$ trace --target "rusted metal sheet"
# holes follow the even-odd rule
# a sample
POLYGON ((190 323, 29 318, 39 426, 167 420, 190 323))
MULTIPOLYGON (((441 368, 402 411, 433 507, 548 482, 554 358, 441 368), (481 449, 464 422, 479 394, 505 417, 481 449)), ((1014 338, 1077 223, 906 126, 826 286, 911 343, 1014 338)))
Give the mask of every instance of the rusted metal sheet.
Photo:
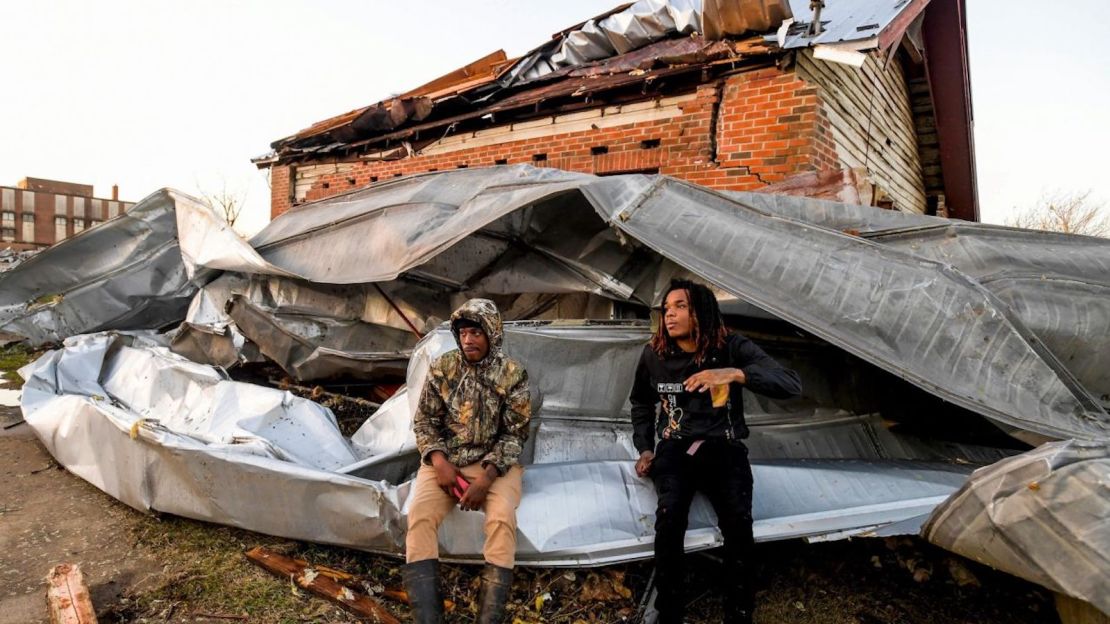
POLYGON ((712 40, 754 32, 770 32, 778 28, 785 20, 794 17, 790 4, 787 0, 702 0, 702 34, 708 39, 712 40))
POLYGON ((435 100, 469 90, 493 81, 502 67, 509 62, 503 50, 499 50, 398 96, 321 121, 293 135, 274 142, 271 147, 276 150, 298 147, 305 148, 340 141, 349 141, 361 134, 369 132, 391 130, 410 120, 419 121, 427 117, 433 109, 435 100))

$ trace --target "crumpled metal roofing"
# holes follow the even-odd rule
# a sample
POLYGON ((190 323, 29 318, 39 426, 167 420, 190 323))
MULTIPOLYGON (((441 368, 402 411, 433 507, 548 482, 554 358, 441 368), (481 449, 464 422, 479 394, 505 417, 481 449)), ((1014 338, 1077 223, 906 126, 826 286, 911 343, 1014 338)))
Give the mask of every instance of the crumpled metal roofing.
POLYGON ((921 532, 931 542, 969 558, 1026 579, 1063 594, 1082 599, 1110 616, 1110 444, 1070 440, 1046 444, 1033 450, 977 470, 957 493, 937 507, 921 532))
MULTIPOLYGON (((342 439, 329 410, 279 390, 225 380, 218 370, 181 359, 147 336, 98 334, 76 337, 21 371, 27 380, 22 396, 25 418, 54 457, 68 469, 132 507, 231 525, 271 534, 397 555, 402 552, 414 456, 401 480, 382 480, 383 465, 339 468, 335 465, 368 449, 342 439)), ((650 557, 652 551, 655 492, 649 480, 636 477, 627 457, 616 461, 589 457, 589 448, 567 439, 546 441, 538 428, 533 444, 560 444, 567 461, 529 464, 519 514, 518 562, 523 565, 584 566, 650 557)), ((832 534, 841 535, 923 515, 958 488, 971 468, 946 462, 809 458, 755 461, 755 534, 761 540, 832 534)), ((627 384, 607 385, 602 371, 612 368, 606 360, 575 358, 575 348, 612 349, 611 337, 628 336, 628 327, 565 328, 558 326, 509 328, 506 349, 525 344, 548 365, 536 375, 541 387, 555 387, 565 369, 591 387, 584 397, 605 396, 607 404, 627 398, 627 384)), ((441 533, 441 551, 446 560, 481 561, 481 514, 449 514, 441 533)), ((709 504, 700 496, 692 508, 687 549, 709 548, 722 543, 709 504)), ((386 413, 379 429, 408 433, 411 414, 405 409, 386 413)), ((566 422, 570 413, 553 409, 552 423, 566 422)), ((534 427, 548 422, 541 400, 534 427)), ((850 459, 854 450, 848 444, 835 452, 850 459)), ((562 393, 563 400, 576 401, 572 393, 562 393)))
POLYGON ((753 32, 772 31, 792 15, 787 0, 638 0, 630 5, 602 14, 558 35, 552 41, 525 55, 504 73, 499 82, 504 86, 533 80, 564 69, 626 54, 664 39, 699 33, 711 40, 753 32))
POLYGON ((1105 239, 995 226, 819 200, 757 193, 724 192, 728 196, 767 212, 854 234, 873 242, 942 263, 950 264, 971 277, 1006 304, 1106 409, 1110 409, 1110 311, 1105 308, 1110 296, 1110 246, 1105 239))
MULTIPOLYGON (((730 196, 658 176, 597 177, 519 166, 461 170, 396 180, 298 209, 279 218, 250 243, 227 235, 188 206, 177 211, 178 273, 203 282, 224 270, 199 293, 173 343, 235 360, 249 359, 247 338, 304 371, 334 356, 344 367, 359 355, 329 340, 332 320, 427 333, 459 299, 488 292, 525 317, 546 297, 590 297, 642 310, 675 273, 690 272, 734 297, 725 306, 748 315, 773 314, 932 393, 1007 426, 1013 434, 1107 441, 1107 415, 1085 386, 1102 378, 1083 368, 1084 360, 1101 356, 1082 347, 1070 351, 1065 365, 1054 351, 1068 335, 1081 344, 1102 326, 1069 316, 1107 317, 1108 301, 1102 293, 1110 242, 939 221, 795 198, 730 196), (1040 282, 1096 288, 1080 307, 1063 290, 1044 297, 1045 313, 1024 305, 1040 282), (260 322, 247 337, 233 315, 239 305, 260 322), (286 347, 275 339, 275 327, 288 331, 286 347)), ((408 392, 396 394, 348 443, 333 430, 332 420, 309 406, 314 429, 299 442, 282 419, 300 408, 277 390, 227 382, 219 372, 172 355, 159 338, 95 335, 79 337, 24 370, 26 417, 59 462, 128 504, 298 538, 396 554, 403 540, 405 481, 413 466, 408 392), (259 513, 275 507, 316 510, 312 515, 259 513), (300 452, 319 444, 332 450, 317 460, 300 452), (199 402, 183 408, 181 390, 199 402), (230 403, 245 417, 226 417, 230 403)), ((631 366, 611 366, 634 352, 645 327, 633 323, 613 326, 511 325, 506 347, 526 360, 540 394, 521 518, 522 562, 548 565, 587 565, 644 557, 650 552, 654 490, 632 473, 624 403, 631 366), (567 392, 567 377, 591 383, 590 392, 567 392)), ((831 537, 911 529, 964 481, 968 470, 950 461, 995 462, 1007 451, 925 440, 887 429, 875 414, 838 411, 835 401, 819 400, 822 371, 812 363, 813 405, 750 405, 756 478, 756 531, 762 540, 799 535, 831 537)), ((481 535, 475 516, 453 514, 444 549, 462 561, 479 557, 481 535)), ((1029 552, 995 557, 1016 567, 1040 565, 1033 525, 1000 524, 974 532, 1018 539, 1029 552)), ((1060 471, 1045 513, 1073 494, 1080 502, 1098 493, 1073 472, 1060 471)), ((697 503, 686 547, 699 549, 720 543, 707 505, 697 503)), ((158 265, 135 266, 141 245, 108 255, 129 282, 159 279, 158 265)), ((408 382, 419 387, 421 362, 450 344, 443 331, 431 331, 411 359, 408 382)), ((38 257, 58 274, 82 270, 82 256, 47 251, 38 257)), ((1044 569, 1059 587, 1082 598, 1090 591, 1058 569, 1044 569)), ((1096 531, 1086 545, 1100 557, 1110 550, 1106 537, 1096 531)))
MULTIPOLYGON (((346 283, 411 280, 459 292, 563 292, 568 288, 588 289, 612 299, 652 303, 656 274, 632 253, 639 248, 660 255, 729 292, 951 402, 977 412, 1017 432, 1030 432, 1049 438, 1105 439, 1109 420, 1100 403, 1006 303, 973 277, 948 263, 831 229, 776 215, 712 191, 666 177, 632 175, 601 177, 522 166, 440 172, 398 180, 327 200, 281 215, 251 241, 268 267, 322 283, 346 283), (557 283, 534 278, 553 267, 572 280, 557 283), (511 287, 495 290, 501 280, 511 280, 511 287)), ((1083 239, 1073 243, 1085 249, 1067 269, 1096 283, 1110 253, 1109 244, 1083 239)), ((1010 257, 1004 254, 988 265, 1004 269, 1010 257)), ((1026 234, 1034 240, 1053 240, 1053 235, 1026 234)), ((1078 319, 1062 319, 1060 327, 1077 324, 1078 319)), ((1084 332, 1098 328, 1078 323, 1084 332)))
POLYGON ((181 206, 192 206, 208 211, 192 197, 164 188, 149 196, 122 214, 94 228, 90 228, 31 257, 11 270, 0 274, 0 332, 27 339, 34 346, 60 341, 68 336, 110 328, 142 329, 163 327, 181 320, 196 290, 183 265, 177 234, 177 209, 181 206))

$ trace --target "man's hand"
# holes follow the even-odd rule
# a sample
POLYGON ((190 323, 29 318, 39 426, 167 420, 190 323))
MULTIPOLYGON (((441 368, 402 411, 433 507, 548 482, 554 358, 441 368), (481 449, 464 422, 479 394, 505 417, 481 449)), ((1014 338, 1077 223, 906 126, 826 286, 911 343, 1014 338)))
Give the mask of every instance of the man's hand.
POLYGON ((445 453, 441 451, 433 451, 431 454, 431 461, 436 473, 436 478, 437 484, 444 492, 453 497, 452 489, 458 487, 456 480, 456 476, 462 476, 461 472, 453 463, 449 461, 445 453))
POLYGON ((484 503, 490 487, 493 481, 498 475, 497 469, 491 465, 487 464, 484 469, 470 484, 459 503, 461 509, 469 511, 474 511, 480 509, 484 503))
POLYGON ((636 474, 640 477, 645 477, 647 476, 654 458, 654 453, 651 451, 643 451, 640 456, 635 465, 636 474))
POLYGON ((733 368, 723 368, 719 369, 709 369, 698 372, 686 379, 684 383, 685 389, 690 392, 698 391, 703 392, 708 391, 714 386, 726 385, 732 383, 745 383, 746 377, 744 373, 741 369, 733 368))

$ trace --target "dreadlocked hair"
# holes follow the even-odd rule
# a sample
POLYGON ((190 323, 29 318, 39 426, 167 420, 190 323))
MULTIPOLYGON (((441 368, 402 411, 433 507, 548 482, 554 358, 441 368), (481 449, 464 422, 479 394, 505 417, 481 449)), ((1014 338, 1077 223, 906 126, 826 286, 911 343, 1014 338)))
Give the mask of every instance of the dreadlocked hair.
MULTIPOLYGON (((685 291, 691 310, 691 337, 696 345, 694 360, 699 364, 703 361, 710 349, 724 347, 727 336, 727 332, 716 297, 707 286, 686 279, 673 279, 664 294, 663 301, 672 292, 678 290, 685 291)), ((662 356, 668 352, 678 350, 677 344, 667 333, 662 317, 649 345, 655 353, 662 356)))

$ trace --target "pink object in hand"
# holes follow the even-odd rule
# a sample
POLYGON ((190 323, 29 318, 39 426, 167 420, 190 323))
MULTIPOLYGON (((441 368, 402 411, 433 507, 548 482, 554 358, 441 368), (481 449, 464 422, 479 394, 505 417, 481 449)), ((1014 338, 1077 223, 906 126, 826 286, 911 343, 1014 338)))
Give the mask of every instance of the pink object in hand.
POLYGON ((452 493, 457 497, 455 498, 461 499, 464 495, 469 486, 469 482, 465 480, 462 476, 456 474, 456 480, 457 486, 452 488, 452 493))

